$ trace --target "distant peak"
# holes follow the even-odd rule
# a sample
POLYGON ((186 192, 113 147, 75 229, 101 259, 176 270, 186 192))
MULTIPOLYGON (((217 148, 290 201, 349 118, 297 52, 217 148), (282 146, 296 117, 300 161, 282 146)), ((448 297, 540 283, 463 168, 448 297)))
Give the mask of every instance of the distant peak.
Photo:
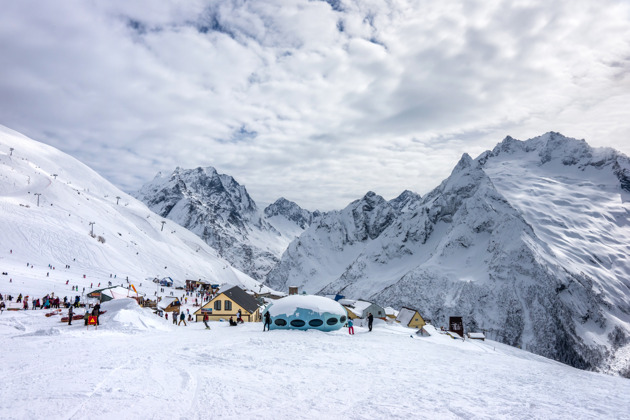
POLYGON ((458 172, 472 167, 475 163, 473 159, 466 153, 464 153, 457 164, 454 171, 458 172))

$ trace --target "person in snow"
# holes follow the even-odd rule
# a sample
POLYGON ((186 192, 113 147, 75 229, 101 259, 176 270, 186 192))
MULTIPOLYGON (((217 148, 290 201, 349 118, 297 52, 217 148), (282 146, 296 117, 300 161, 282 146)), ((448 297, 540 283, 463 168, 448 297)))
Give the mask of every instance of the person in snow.
POLYGON ((100 303, 97 303, 94 307, 92 313, 93 316, 96 316, 97 326, 101 324, 99 324, 100 310, 100 303))
POLYGON ((350 335, 354 335, 353 321, 350 319, 348 319, 348 323, 349 333, 350 335))
POLYGON ((177 321, 179 313, 177 312, 173 312, 172 317, 173 315, 173 324, 177 325, 177 321))
POLYGON ((208 326, 208 322, 209 318, 207 313, 205 313, 203 317, 203 322, 205 325, 206 329, 210 329, 209 324, 208 326))
POLYGON ((269 313, 267 310, 264 315, 264 320, 263 333, 265 330, 265 328, 269 331, 271 323, 271 318, 269 313))
POLYGON ((240 308, 237 313, 237 323, 244 323, 243 319, 242 318, 242 313, 240 308))
POLYGON ((372 330, 373 322, 374 318, 372 314, 373 313, 368 313, 368 326, 370 333, 372 330))
POLYGON ((86 309, 83 319, 84 317, 84 325, 86 326, 88 325, 89 315, 90 317, 89 312, 86 307, 86 309))
POLYGON ((229 325, 232 326, 237 326, 237 324, 233 319, 233 317, 230 317, 229 320, 229 325))
POLYGON ((73 316, 73 308, 71 305, 68 311, 68 325, 71 325, 72 320, 73 316))
POLYGON ((180 316, 180 320, 178 324, 178 326, 182 323, 180 322, 184 322, 184 325, 187 326, 185 317, 186 317, 184 312, 182 311, 180 316))

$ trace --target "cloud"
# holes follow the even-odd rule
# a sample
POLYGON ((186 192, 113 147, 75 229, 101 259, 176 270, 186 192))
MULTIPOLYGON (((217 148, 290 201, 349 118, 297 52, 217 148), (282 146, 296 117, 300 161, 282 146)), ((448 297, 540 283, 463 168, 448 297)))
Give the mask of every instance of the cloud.
POLYGON ((594 146, 612 146, 630 155, 628 110, 630 106, 630 12, 626 2, 458 1, 449 2, 364 0, 350 1, 269 0, 264 2, 218 1, 51 2, 28 0, 4 5, 0 20, 0 123, 69 152, 127 191, 135 190, 161 170, 210 165, 244 183, 257 202, 272 202, 281 195, 311 209, 340 208, 371 189, 391 199, 406 188, 425 194, 447 176, 464 151, 473 156, 492 147, 508 134, 523 139, 552 130, 586 140, 594 146))

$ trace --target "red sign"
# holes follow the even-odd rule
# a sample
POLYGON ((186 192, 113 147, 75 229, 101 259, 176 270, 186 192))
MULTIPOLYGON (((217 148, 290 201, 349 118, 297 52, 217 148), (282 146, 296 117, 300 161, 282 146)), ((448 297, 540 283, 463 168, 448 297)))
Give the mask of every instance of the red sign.
POLYGON ((97 317, 95 316, 88 316, 88 325, 97 325, 97 317))

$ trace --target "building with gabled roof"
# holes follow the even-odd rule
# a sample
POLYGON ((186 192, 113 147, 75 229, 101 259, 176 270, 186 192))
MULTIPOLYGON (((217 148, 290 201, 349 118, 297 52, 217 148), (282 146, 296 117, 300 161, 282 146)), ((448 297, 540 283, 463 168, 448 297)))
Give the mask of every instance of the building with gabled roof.
POLYGON ((363 319, 367 318, 368 314, 370 313, 376 318, 385 318, 386 314, 385 309, 379 305, 371 302, 361 300, 341 299, 338 302, 343 305, 346 309, 348 313, 348 317, 351 319, 355 319, 359 318, 363 319))
POLYGON ((260 321, 260 308, 257 300, 238 286, 235 286, 219 293, 211 300, 204 305, 194 313, 197 322, 202 321, 204 316, 208 315, 209 320, 227 320, 232 316, 235 320, 239 309, 241 310, 241 314, 243 321, 250 322, 255 322, 260 321))
POLYGON ((407 327, 421 329, 426 323, 423 318, 418 311, 410 308, 403 307, 399 312, 396 321, 403 325, 407 327))
POLYGON ((157 304, 157 308, 165 312, 179 312, 181 306, 181 302, 177 297, 169 296, 163 296, 157 304))

